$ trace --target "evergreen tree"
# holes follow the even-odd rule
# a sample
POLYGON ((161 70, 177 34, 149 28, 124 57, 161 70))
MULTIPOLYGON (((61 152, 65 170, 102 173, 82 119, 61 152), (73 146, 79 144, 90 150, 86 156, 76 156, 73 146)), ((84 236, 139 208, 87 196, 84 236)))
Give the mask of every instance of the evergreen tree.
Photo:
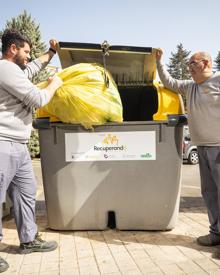
POLYGON ((217 71, 220 71, 220 51, 219 51, 217 56, 215 60, 214 59, 215 65, 216 66, 214 66, 217 71))
POLYGON ((181 43, 177 45, 177 49, 176 53, 171 52, 172 58, 171 56, 170 61, 168 65, 168 70, 172 77, 176 79, 190 79, 191 77, 187 67, 188 57, 190 53, 190 51, 185 50, 183 47, 182 43, 181 43))
MULTIPOLYGON (((19 31, 25 35, 31 40, 32 46, 30 56, 31 54, 31 59, 35 59, 41 55, 46 51, 46 47, 45 43, 41 41, 41 37, 40 28, 31 17, 32 16, 27 14, 26 10, 25 10, 17 17, 15 17, 10 20, 7 21, 5 27, 1 32, 0 30, 0 39, 2 36, 3 32, 7 29, 15 29, 19 31)), ((40 151, 39 146, 38 131, 33 129, 32 131, 30 140, 28 145, 30 153, 31 156, 34 157, 39 156, 40 151)), ((49 74, 47 70, 42 70, 39 74, 32 79, 32 83, 36 84, 45 80, 48 78, 49 74)))
MULTIPOLYGON (((0 32, 0 39, 2 36, 3 32, 7 29, 15 29, 19 31, 25 35, 31 40, 32 46, 31 52, 30 54, 32 59, 34 59, 38 57, 43 53, 46 51, 46 47, 45 43, 41 41, 41 38, 40 27, 31 17, 31 15, 28 15, 26 10, 24 10, 21 14, 7 21, 6 22, 5 28, 1 31, 0 32)), ((45 70, 43 70, 36 76, 32 79, 32 83, 36 84, 47 79, 49 75, 49 73, 45 70)))

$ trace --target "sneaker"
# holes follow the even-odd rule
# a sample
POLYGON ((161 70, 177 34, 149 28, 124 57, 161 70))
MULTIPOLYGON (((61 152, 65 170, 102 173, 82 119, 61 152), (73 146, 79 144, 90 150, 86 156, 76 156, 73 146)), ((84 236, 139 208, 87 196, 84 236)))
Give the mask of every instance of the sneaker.
POLYGON ((205 246, 213 246, 220 245, 220 236, 215 234, 209 234, 207 235, 198 237, 197 239, 197 243, 200 245, 205 246))
POLYGON ((39 234, 37 234, 32 242, 25 243, 21 243, 19 249, 20 254, 26 254, 34 252, 47 252, 52 251, 56 249, 58 245, 56 241, 50 241, 48 242, 41 239, 39 234))
POLYGON ((5 272, 9 267, 8 263, 1 257, 0 258, 0 273, 5 272))

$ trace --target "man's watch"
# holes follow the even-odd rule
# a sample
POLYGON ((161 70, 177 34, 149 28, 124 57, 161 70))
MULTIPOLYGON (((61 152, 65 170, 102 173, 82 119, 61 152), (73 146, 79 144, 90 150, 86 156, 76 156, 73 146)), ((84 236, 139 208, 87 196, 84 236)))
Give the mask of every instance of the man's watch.
POLYGON ((51 51, 55 54, 56 54, 56 50, 54 50, 54 49, 50 47, 49 50, 50 51, 51 51))

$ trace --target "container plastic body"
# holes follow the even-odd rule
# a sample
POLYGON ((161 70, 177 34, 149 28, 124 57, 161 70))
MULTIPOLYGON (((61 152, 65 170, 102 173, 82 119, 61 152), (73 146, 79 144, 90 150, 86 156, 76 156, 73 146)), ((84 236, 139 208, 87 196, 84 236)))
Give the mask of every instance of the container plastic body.
MULTIPOLYGON (((163 122, 127 122, 120 124, 111 123, 97 127, 89 134, 100 133, 114 133, 125 132, 125 138, 131 132, 137 133, 150 131, 155 133, 155 160, 145 160, 79 161, 70 162, 65 159, 65 134, 88 133, 83 127, 76 125, 68 125, 56 123, 50 124, 50 128, 39 127, 43 178, 49 228, 63 230, 104 230, 111 224, 118 229, 123 230, 168 230, 174 228, 178 217, 182 154, 182 126, 171 126, 163 122)), ((147 142, 141 146, 149 147, 147 142)), ((134 140, 134 145, 140 141, 134 140)))

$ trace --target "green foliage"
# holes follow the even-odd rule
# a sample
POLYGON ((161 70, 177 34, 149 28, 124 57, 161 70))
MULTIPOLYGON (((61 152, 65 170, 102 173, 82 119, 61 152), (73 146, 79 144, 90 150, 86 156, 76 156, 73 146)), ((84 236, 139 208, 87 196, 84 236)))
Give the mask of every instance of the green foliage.
POLYGON ((28 148, 31 156, 33 158, 39 157, 40 155, 39 139, 38 132, 37 130, 33 129, 31 133, 31 136, 28 144, 28 148))
POLYGON ((215 64, 214 68, 218 71, 220 71, 220 51, 219 51, 217 56, 215 60, 214 59, 215 64))
POLYGON ((168 66, 168 70, 172 77, 176 79, 192 79, 188 70, 187 63, 189 59, 188 56, 189 58, 190 51, 185 50, 183 47, 182 43, 181 43, 177 45, 177 50, 175 53, 171 52, 171 56, 169 64, 166 66, 168 66))

